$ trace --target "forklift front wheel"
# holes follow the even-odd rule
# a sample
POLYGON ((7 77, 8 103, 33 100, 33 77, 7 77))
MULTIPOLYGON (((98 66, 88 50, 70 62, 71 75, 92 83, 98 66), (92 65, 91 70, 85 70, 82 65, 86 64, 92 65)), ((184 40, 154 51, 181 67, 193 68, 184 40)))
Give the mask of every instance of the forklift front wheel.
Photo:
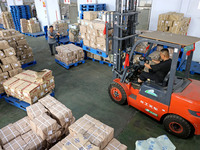
POLYGON ((112 100, 118 104, 122 105, 126 103, 127 99, 127 98, 126 94, 124 90, 120 85, 116 83, 112 83, 112 85, 111 83, 108 89, 108 92, 112 100))
POLYGON ((181 117, 177 115, 172 114, 167 116, 166 116, 163 121, 164 126, 168 132, 180 138, 185 138, 183 139, 190 137, 192 133, 192 128, 190 124, 184 119, 181 117))

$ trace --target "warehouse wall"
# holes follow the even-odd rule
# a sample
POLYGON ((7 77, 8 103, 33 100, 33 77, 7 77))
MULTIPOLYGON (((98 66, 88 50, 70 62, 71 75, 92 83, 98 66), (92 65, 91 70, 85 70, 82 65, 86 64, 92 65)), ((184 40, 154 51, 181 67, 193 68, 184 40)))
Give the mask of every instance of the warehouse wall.
POLYGON ((10 6, 15 5, 23 5, 23 0, 7 0, 8 10, 10 10, 10 6))
MULTIPOLYGON (((186 17, 191 17, 191 21, 190 26, 188 30, 188 35, 191 36, 199 37, 200 39, 200 29, 199 31, 200 23, 200 0, 160 0, 153 0, 151 14, 149 30, 157 30, 157 28, 158 18, 159 14, 171 11, 174 11, 184 13, 186 17)), ((194 55, 193 60, 196 61, 200 62, 200 47, 196 47, 196 49, 194 55)))

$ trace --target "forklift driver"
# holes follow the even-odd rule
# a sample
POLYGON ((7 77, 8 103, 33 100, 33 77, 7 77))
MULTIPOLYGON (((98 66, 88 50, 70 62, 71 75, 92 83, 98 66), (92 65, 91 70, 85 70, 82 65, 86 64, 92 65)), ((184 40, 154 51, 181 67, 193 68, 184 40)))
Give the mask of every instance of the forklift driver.
POLYGON ((140 84, 148 79, 155 81, 155 83, 162 83, 165 77, 168 73, 170 71, 171 65, 172 60, 169 57, 169 50, 167 49, 162 49, 160 53, 161 59, 163 61, 159 61, 153 60, 151 61, 157 64, 155 65, 150 65, 146 63, 143 65, 149 69, 149 73, 143 71, 140 75, 138 79, 138 83, 140 84))

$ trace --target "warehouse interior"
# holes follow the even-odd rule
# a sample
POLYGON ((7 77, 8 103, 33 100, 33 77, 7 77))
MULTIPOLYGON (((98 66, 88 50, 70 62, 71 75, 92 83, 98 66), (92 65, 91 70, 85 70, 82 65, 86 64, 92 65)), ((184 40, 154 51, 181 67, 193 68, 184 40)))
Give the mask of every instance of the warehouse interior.
MULTIPOLYGON (((199 101, 200 75, 200 32, 199 28, 200 22, 200 0, 171 0, 167 1, 161 0, 82 0, 0 0, 0 12, 1 16, 0 23, 0 49, 1 71, 0 75, 2 89, 0 103, 0 149, 32 149, 71 150, 76 149, 107 150, 163 150, 178 150, 199 149, 200 131, 200 106, 199 101), (180 85, 182 91, 173 91, 170 95, 170 102, 167 115, 173 114, 177 115, 189 125, 191 130, 187 137, 180 137, 187 134, 185 127, 178 119, 173 121, 180 126, 181 130, 184 134, 179 135, 179 129, 175 134, 171 131, 167 131, 160 114, 150 107, 150 102, 155 101, 152 105, 162 104, 168 106, 155 98, 147 99, 145 108, 151 111, 146 112, 132 103, 138 101, 145 100, 143 95, 138 94, 132 102, 129 95, 135 95, 135 83, 140 87, 138 91, 142 91, 142 87, 151 80, 141 83, 130 80, 122 81, 124 76, 130 72, 134 64, 145 65, 134 61, 139 54, 137 61, 144 61, 140 58, 146 58, 144 64, 157 58, 151 54, 161 49, 157 54, 159 59, 163 49, 167 49, 174 65, 169 68, 171 80, 178 81, 172 75, 182 78, 185 84, 180 85), (127 28, 114 27, 117 23, 112 19, 113 24, 104 20, 102 27, 104 45, 93 47, 100 38, 95 41, 90 36, 91 44, 87 38, 87 35, 83 36, 82 27, 87 30, 93 21, 100 22, 97 18, 103 14, 102 12, 118 16, 123 13, 126 19, 126 15, 134 16, 138 13, 136 24, 128 17, 124 24, 132 25, 127 28), (149 40, 144 44, 140 44, 133 55, 133 61, 129 56, 137 40, 120 44, 120 33, 115 31, 129 30, 138 33, 130 38, 137 36, 141 40, 149 40), (36 89, 28 91, 31 98, 27 100, 22 88, 14 85, 18 82, 22 85, 28 82, 42 88, 44 83, 48 86, 48 91, 32 92, 36 89), (14 15, 25 9, 29 8, 30 18, 22 17, 19 21, 19 27, 14 15), (54 126, 47 122, 38 119, 46 117, 58 124, 60 134, 53 130, 54 126), (81 11, 83 6, 90 6, 107 5, 102 11, 93 9, 81 11), (49 39, 52 35, 55 42, 54 55, 51 55, 49 39), (110 86, 114 83, 120 84, 113 90, 118 94, 113 100, 110 86), (52 24, 55 31, 58 25, 63 23, 62 30, 56 31, 55 36, 51 33, 50 28, 52 24), (175 100, 173 96, 177 93, 180 94, 176 106, 177 111, 171 110, 175 100), (31 121, 26 125, 16 125, 23 117, 31 121), (117 100, 120 94, 124 97, 123 92, 125 92, 127 100, 120 106, 121 100, 117 100), (5 21, 9 12, 13 21, 13 26, 5 21), (112 49, 108 51, 110 43, 104 39, 112 36, 112 49), (12 57, 10 70, 3 68, 12 57), (61 57, 65 50, 70 51, 64 61, 61 57), (164 20, 171 15, 177 19, 176 21, 164 20), (20 48, 26 49, 27 54, 19 53, 20 48), (19 61, 21 67, 12 67, 12 63, 17 65, 19 61), (39 103, 44 108, 46 112, 42 113, 39 103), (120 51, 121 47, 127 49, 125 53, 120 51), (119 61, 115 55, 119 56, 118 52, 122 55, 119 61), (41 92, 47 92, 42 96, 36 95, 41 92), (17 89, 21 90, 21 97, 17 93, 17 89), (78 60, 67 61, 71 58, 75 59, 76 55, 78 60), (51 77, 44 76, 51 71, 51 77), (63 118, 66 127, 61 126, 63 118), (9 39, 10 35, 19 40, 9 39), (106 28, 112 30, 111 35, 106 28), (6 53, 6 49, 10 49, 9 54, 6 53), (118 86, 124 87, 122 92, 118 86), (66 110, 58 111, 59 107, 66 110), (39 98, 34 103, 35 96, 39 98), (33 18, 33 25, 29 22, 33 18), (12 43, 16 42, 16 49, 12 43), (32 113, 29 111, 37 107, 32 113), (13 60, 14 55, 18 61, 13 60), (128 89, 130 84, 133 89, 128 89), (56 104, 49 107, 50 103, 56 104), (45 129, 40 129, 43 124, 45 129), (73 49, 79 51, 77 54, 73 49), (190 122, 187 117, 192 118, 190 122), (30 129, 26 131, 27 125, 30 129), (126 7, 132 9, 128 11, 126 7), (181 16, 183 20, 178 20, 181 16), (70 55, 75 53, 75 57, 70 55), (153 56, 150 60, 148 56, 153 56), (72 115, 70 119, 69 111, 72 115), (161 120, 155 118, 159 116, 161 120), (17 136, 15 132, 20 132, 17 136), (32 29, 34 24, 36 28, 32 29), (191 81, 186 83, 185 80, 191 81), (5 72, 8 72, 6 77, 5 72)), ((170 80, 164 89, 168 91, 170 80)), ((161 95, 163 100, 168 95, 161 95)), ((97 33, 92 29, 91 34, 97 33)), ((124 37, 131 36, 124 33, 124 37)))

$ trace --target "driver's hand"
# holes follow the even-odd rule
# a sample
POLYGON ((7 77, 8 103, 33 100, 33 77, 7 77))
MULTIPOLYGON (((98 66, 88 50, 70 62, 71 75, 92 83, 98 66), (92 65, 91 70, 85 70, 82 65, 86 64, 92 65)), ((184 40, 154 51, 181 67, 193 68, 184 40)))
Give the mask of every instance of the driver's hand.
POLYGON ((147 60, 152 61, 152 58, 150 57, 146 57, 147 60))
POLYGON ((140 65, 143 66, 145 65, 145 62, 144 61, 140 61, 140 65))

